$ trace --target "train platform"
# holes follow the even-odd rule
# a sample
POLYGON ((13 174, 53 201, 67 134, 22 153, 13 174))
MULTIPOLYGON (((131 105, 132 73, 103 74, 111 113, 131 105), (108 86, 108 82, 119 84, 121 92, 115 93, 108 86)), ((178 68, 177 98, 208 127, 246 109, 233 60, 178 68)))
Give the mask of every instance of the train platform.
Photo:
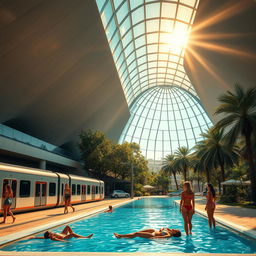
MULTIPOLYGON (((109 205, 116 206, 131 200, 131 199, 124 198, 122 199, 105 199, 102 201, 93 202, 82 204, 74 205, 75 209, 74 213, 69 207, 69 214, 63 214, 64 210, 64 207, 61 207, 43 210, 24 213, 15 214, 16 220, 12 225, 12 219, 9 215, 5 224, 0 224, 0 246, 7 243, 30 235, 36 233, 52 228, 56 226, 65 224, 76 220, 96 213, 107 209, 109 205)), ((0 223, 2 218, 0 217, 0 223)))

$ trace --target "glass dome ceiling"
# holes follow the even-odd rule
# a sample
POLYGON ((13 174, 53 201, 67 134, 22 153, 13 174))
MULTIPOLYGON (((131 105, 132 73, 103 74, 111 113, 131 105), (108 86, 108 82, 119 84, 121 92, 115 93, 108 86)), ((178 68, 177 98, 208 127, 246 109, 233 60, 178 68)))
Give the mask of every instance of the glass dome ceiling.
POLYGON ((199 98, 184 69, 184 53, 195 16, 199 0, 96 0, 103 25, 121 83, 130 110, 131 116, 118 142, 129 141, 138 142, 147 157, 158 160, 177 149, 177 146, 193 146, 203 130, 212 124, 202 107, 199 98), (147 130, 151 139, 146 138, 147 130))
POLYGON ((130 109, 131 116, 121 136, 120 141, 136 142, 140 145, 143 153, 147 159, 152 159, 159 160, 163 158, 168 154, 174 153, 177 148, 181 146, 193 147, 200 136, 200 134, 211 126, 211 122, 197 97, 183 89, 177 87, 163 86, 156 86, 145 91, 139 96, 130 109))

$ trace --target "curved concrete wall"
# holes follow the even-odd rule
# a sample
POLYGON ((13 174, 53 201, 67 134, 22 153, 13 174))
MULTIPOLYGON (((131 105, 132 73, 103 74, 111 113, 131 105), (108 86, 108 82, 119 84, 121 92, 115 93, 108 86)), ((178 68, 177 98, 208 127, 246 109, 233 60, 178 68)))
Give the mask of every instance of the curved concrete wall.
POLYGON ((256 2, 252 0, 228 0, 224 1, 208 0, 201 0, 199 6, 196 18, 193 27, 193 31, 189 45, 190 50, 187 50, 185 56, 185 67, 188 75, 195 87, 204 105, 215 121, 218 119, 213 114, 218 104, 217 98, 228 89, 232 88, 233 84, 240 83, 244 88, 256 87, 256 2))
POLYGON ((0 2, 0 85, 1 89, 0 98, 0 122, 56 145, 62 145, 76 140, 81 129, 93 128, 105 131, 110 138, 117 141, 125 124, 129 117, 128 109, 101 22, 95 0, 13 0, 0 2))

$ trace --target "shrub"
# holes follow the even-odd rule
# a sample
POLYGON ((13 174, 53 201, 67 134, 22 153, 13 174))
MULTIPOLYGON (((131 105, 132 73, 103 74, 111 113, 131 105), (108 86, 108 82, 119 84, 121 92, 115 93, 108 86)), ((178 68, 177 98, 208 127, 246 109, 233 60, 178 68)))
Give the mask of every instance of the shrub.
POLYGON ((135 192, 134 190, 134 195, 138 197, 142 196, 143 194, 141 191, 137 190, 135 192))
POLYGON ((238 188, 235 186, 226 186, 226 189, 225 194, 221 195, 220 199, 220 203, 236 203, 238 200, 238 188))

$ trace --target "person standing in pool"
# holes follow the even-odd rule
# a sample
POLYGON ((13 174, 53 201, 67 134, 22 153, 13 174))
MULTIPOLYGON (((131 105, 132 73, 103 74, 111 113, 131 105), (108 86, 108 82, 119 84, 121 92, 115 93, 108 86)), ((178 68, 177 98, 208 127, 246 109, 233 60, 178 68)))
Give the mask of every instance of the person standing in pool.
POLYGON ((213 185, 208 183, 207 186, 207 194, 206 196, 207 200, 205 210, 207 211, 209 227, 212 228, 213 225, 214 229, 216 224, 215 225, 214 213, 216 205, 215 204, 216 198, 216 194, 213 185))
POLYGON ((14 216, 11 210, 10 210, 13 200, 13 192, 11 187, 10 184, 7 184, 5 187, 4 193, 3 196, 3 217, 4 215, 3 222, 1 223, 5 223, 8 213, 13 219, 13 222, 11 223, 14 223, 16 218, 14 216))
POLYGON ((104 211, 106 213, 112 213, 113 212, 113 208, 112 205, 109 205, 109 206, 108 210, 104 211))
POLYGON ((184 228, 187 236, 192 234, 192 217, 195 212, 195 207, 194 194, 192 190, 190 182, 186 181, 183 186, 183 191, 181 194, 180 209, 180 213, 181 211, 184 221, 184 228))
POLYGON ((74 213, 75 209, 71 204, 71 190, 68 184, 66 182, 64 192, 64 204, 65 202, 64 214, 67 214, 68 212, 68 207, 69 205, 72 209, 74 213))
POLYGON ((92 234, 88 236, 82 236, 75 233, 73 231, 70 226, 67 225, 63 230, 61 233, 56 233, 48 231, 45 232, 43 237, 32 237, 29 239, 50 239, 56 241, 63 241, 67 239, 74 238, 72 237, 79 238, 90 238, 94 235, 92 234))
POLYGON ((115 238, 136 238, 136 237, 152 239, 162 238, 179 237, 181 236, 181 234, 180 230, 174 229, 164 228, 159 229, 161 230, 149 229, 143 230, 136 232, 128 234, 123 234, 123 235, 116 233, 113 234, 117 237, 115 238))

